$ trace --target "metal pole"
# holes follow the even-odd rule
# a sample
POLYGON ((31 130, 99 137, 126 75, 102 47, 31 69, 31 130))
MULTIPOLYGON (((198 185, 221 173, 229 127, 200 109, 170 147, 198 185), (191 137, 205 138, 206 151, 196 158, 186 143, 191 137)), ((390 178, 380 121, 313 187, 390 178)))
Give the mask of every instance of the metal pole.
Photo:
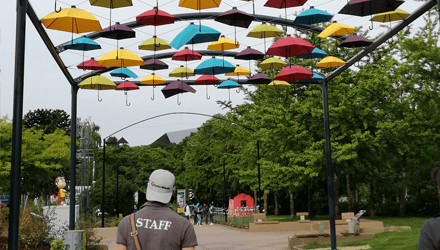
POLYGON ((26 25, 26 14, 27 0, 17 0, 16 41, 15 61, 14 84, 13 120, 12 143, 11 167, 10 194, 10 212, 8 245, 10 249, 17 250, 18 248, 20 198, 21 164, 21 153, 22 131, 23 102, 24 80, 25 45, 26 25))
POLYGON ((101 223, 101 227, 104 228, 104 206, 105 196, 104 198, 105 190, 105 155, 106 139, 104 139, 103 142, 103 157, 102 174, 102 195, 101 212, 102 219, 101 223))
POLYGON ((259 159, 260 161, 259 148, 259 140, 257 140, 257 158, 258 176, 258 199, 259 213, 262 213, 261 200, 261 185, 260 168, 260 164, 259 159))
POLYGON ((71 123, 70 158, 70 193, 69 202, 70 200, 69 209, 69 230, 75 230, 75 208, 76 202, 75 197, 76 189, 75 191, 76 181, 76 140, 77 118, 77 99, 78 87, 74 85, 71 88, 71 123))
POLYGON ((333 180, 331 160, 331 144, 330 137, 329 116, 328 99, 327 82, 323 81, 321 85, 322 89, 323 105, 324 116, 325 138, 326 152, 327 174, 328 201, 330 222, 331 249, 334 250, 336 249, 336 242, 335 219, 335 208, 334 203, 333 184, 333 180))
POLYGON ((207 202, 206 204, 209 205, 209 195, 208 180, 208 172, 206 169, 205 173, 206 171, 206 188, 207 202))
POLYGON ((226 190, 226 185, 225 164, 225 159, 223 159, 223 171, 224 183, 224 187, 223 191, 224 195, 224 207, 225 209, 224 214, 225 218, 225 222, 227 222, 227 209, 228 211, 227 207, 226 190))
POLYGON ((118 176, 119 178, 119 165, 117 165, 117 171, 116 186, 116 215, 118 218, 119 210, 118 206, 119 194, 119 187, 118 189, 119 184, 117 183, 119 183, 118 178, 119 180, 118 176))

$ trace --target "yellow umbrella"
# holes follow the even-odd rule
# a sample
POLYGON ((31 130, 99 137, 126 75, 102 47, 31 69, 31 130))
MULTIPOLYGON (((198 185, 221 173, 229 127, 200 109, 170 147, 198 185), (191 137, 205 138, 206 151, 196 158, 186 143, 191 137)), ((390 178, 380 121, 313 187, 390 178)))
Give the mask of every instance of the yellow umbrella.
POLYGON ((338 58, 332 56, 328 56, 316 64, 317 67, 329 68, 330 67, 336 67, 344 65, 345 63, 344 61, 338 58))
POLYGON ((169 76, 172 77, 178 77, 180 78, 185 77, 194 76, 194 74, 193 70, 187 68, 182 65, 180 67, 176 69, 169 73, 169 76))
POLYGON ((283 88, 289 88, 290 86, 290 84, 288 82, 284 81, 275 80, 273 81, 266 86, 269 88, 274 88, 278 89, 283 88))
POLYGON ((109 52, 96 61, 102 66, 113 67, 121 67, 138 66, 142 66, 145 64, 144 63, 143 59, 139 57, 139 56, 132 52, 121 48, 121 49, 109 52))
POLYGON ((74 33, 82 33, 94 31, 100 31, 102 30, 101 26, 99 22, 93 15, 88 12, 84 10, 78 9, 73 5, 70 9, 63 9, 59 12, 53 12, 47 15, 40 20, 46 28, 51 29, 69 32, 72 32, 72 38, 74 33))
POLYGON ((222 51, 239 48, 239 44, 232 40, 227 38, 223 35, 218 39, 218 41, 213 42, 208 45, 208 49, 211 50, 222 51))
POLYGON ((247 75, 251 75, 251 72, 245 68, 238 65, 237 65, 234 71, 235 72, 226 73, 225 76, 238 76, 247 75))
POLYGON ((272 57, 265 60, 259 64, 259 67, 263 69, 271 69, 284 68, 287 64, 287 63, 280 59, 272 57))
POLYGON ((156 76, 153 72, 151 75, 146 77, 140 81, 141 84, 146 85, 153 85, 153 98, 152 96, 151 100, 154 100, 154 89, 156 85, 165 84, 166 82, 162 77, 158 76, 156 76))
POLYGON ((99 98, 99 91, 101 90, 116 89, 117 85, 109 79, 105 77, 101 76, 93 76, 84 80, 79 84, 78 85, 79 88, 84 89, 97 89, 98 91, 98 101, 100 102, 103 100, 99 98))
POLYGON ((102 7, 111 8, 111 9, 129 6, 132 6, 132 0, 89 0, 90 4, 94 6, 98 6, 102 7))
POLYGON ((250 31, 247 35, 248 37, 261 38, 259 39, 263 38, 264 40, 264 53, 266 53, 266 37, 275 37, 279 36, 284 32, 274 26, 269 25, 264 22, 262 24, 256 27, 250 31))
POLYGON ((180 0, 179 2, 179 6, 196 10, 206 9, 219 7, 221 0, 180 0))
POLYGON ((157 36, 153 36, 152 38, 145 41, 138 46, 140 50, 149 50, 154 51, 163 50, 171 48, 168 43, 161 39, 156 37, 157 36))
POLYGON ((354 32, 355 28, 352 27, 344 24, 336 23, 338 22, 333 22, 333 23, 321 32, 318 36, 321 38, 325 38, 329 36, 333 36, 346 35, 350 34, 354 32))
POLYGON ((393 11, 376 14, 371 20, 372 21, 381 22, 385 23, 386 22, 390 22, 390 26, 392 21, 404 20, 405 19, 411 14, 401 9, 397 8, 397 9, 393 11))

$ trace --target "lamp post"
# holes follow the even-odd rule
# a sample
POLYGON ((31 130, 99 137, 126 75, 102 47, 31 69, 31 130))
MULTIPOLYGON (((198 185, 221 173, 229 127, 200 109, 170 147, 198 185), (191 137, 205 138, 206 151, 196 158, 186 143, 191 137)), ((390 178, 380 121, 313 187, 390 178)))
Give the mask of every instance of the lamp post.
POLYGON ((225 160, 223 157, 223 180, 224 178, 223 182, 224 186, 223 190, 224 196, 224 203, 225 211, 224 209, 225 222, 227 222, 227 209, 228 211, 227 207, 226 190, 226 185, 225 164, 225 160))

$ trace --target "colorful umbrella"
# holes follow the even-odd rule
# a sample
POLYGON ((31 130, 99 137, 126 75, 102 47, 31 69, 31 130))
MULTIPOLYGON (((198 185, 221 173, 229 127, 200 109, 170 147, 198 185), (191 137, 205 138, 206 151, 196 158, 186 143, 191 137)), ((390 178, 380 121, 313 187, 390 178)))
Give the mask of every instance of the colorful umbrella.
POLYGON ((89 70, 98 70, 105 69, 108 67, 102 66, 92 57, 91 59, 84 62, 78 65, 77 66, 78 69, 89 70))
POLYGON ((236 27, 248 28, 254 19, 254 17, 244 12, 240 11, 235 7, 233 7, 232 10, 227 11, 221 14, 214 19, 216 21, 230 26, 234 26, 234 32, 235 42, 236 40, 236 27))
POLYGON ((175 53, 172 57, 172 60, 182 61, 186 61, 199 60, 202 58, 202 55, 199 53, 195 51, 191 50, 187 47, 185 47, 184 50, 179 51, 175 53))
POLYGON ((145 12, 141 14, 136 17, 136 22, 139 24, 150 25, 154 26, 154 35, 156 35, 156 26, 158 26, 175 23, 173 22, 175 21, 174 16, 173 16, 166 12, 158 9, 158 7, 153 7, 153 9, 145 12))
POLYGON ((223 81, 217 88, 222 89, 228 89, 229 99, 230 102, 230 89, 233 88, 240 88, 241 86, 241 85, 234 81, 230 80, 225 80, 227 81, 223 81))
POLYGON ((262 38, 264 39, 264 52, 266 52, 266 41, 265 39, 269 37, 275 37, 279 36, 284 32, 279 29, 273 26, 269 25, 264 22, 262 24, 256 27, 250 31, 247 35, 247 37, 262 38))
POLYGON ((324 77, 316 73, 314 73, 312 77, 312 78, 304 80, 300 80, 296 82, 303 83, 313 83, 320 82, 324 80, 324 77))
POLYGON ((393 11, 405 2, 401 0, 350 0, 339 12, 338 14, 345 14, 357 16, 364 16, 376 14, 391 11, 393 11))
POLYGON ((191 76, 194 76, 194 72, 190 69, 187 68, 182 65, 180 67, 176 69, 169 73, 169 76, 172 77, 176 77, 181 78, 185 77, 187 78, 191 76))
POLYGON ((313 74, 312 72, 305 68, 300 66, 291 65, 284 68, 275 76, 274 80, 277 80, 289 82, 293 82, 301 80, 306 80, 312 78, 313 74))
POLYGON ((223 35, 217 40, 219 41, 215 41, 209 44, 207 48, 210 50, 222 51, 234 49, 239 48, 239 44, 232 40, 227 38, 223 35))
POLYGON ((153 70, 153 71, 158 70, 168 69, 168 65, 160 60, 156 59, 150 59, 146 61, 145 61, 144 65, 139 67, 142 69, 153 70))
POLYGON ((90 4, 94 6, 96 6, 108 8, 110 9, 110 19, 109 17, 110 27, 111 25, 111 10, 117 8, 132 6, 132 0, 89 0, 90 4))
POLYGON ((206 86, 206 97, 208 101, 210 98, 210 96, 208 96, 208 84, 216 84, 220 82, 220 80, 216 77, 212 75, 203 75, 196 79, 195 82, 197 84, 205 84, 206 86))
POLYGON ((179 102, 179 96, 178 94, 189 92, 194 93, 197 91, 188 85, 180 81, 176 81, 169 84, 164 88, 161 90, 166 99, 174 95, 177 95, 177 101, 178 105, 182 104, 179 102))
POLYGON ((126 81, 122 83, 118 84, 116 90, 123 90, 126 97, 126 106, 130 106, 130 103, 128 103, 128 98, 127 91, 136 90, 140 89, 139 88, 137 85, 131 82, 127 81, 126 81))
POLYGON ((286 30, 287 32, 287 8, 300 6, 304 5, 305 2, 307 2, 307 0, 268 0, 265 4, 264 6, 267 7, 277 8, 280 9, 284 8, 285 10, 286 30))
POLYGON ((111 80, 105 77, 99 76, 93 76, 84 80, 79 84, 78 85, 79 88, 84 89, 97 89, 98 91, 98 101, 100 102, 103 100, 99 98, 99 91, 102 90, 115 89, 118 87, 111 80))
POLYGON ((322 67, 327 68, 332 67, 336 67, 344 65, 345 63, 344 61, 338 58, 331 56, 329 56, 323 59, 317 64, 315 65, 318 67, 322 67))
POLYGON ((201 28, 201 24, 200 11, 202 9, 206 9, 219 7, 221 0, 180 0, 179 2, 179 6, 196 10, 199 10, 199 28, 201 28))
POLYGON ((85 37, 80 37, 82 38, 78 38, 68 43, 66 46, 67 49, 79 50, 83 51, 83 63, 84 61, 84 57, 85 51, 100 49, 101 49, 101 46, 93 40, 89 38, 85 37))
POLYGON ((407 12, 401 9, 397 8, 396 10, 382 13, 376 14, 371 20, 371 21, 382 22, 382 23, 389 22, 390 24, 390 29, 391 27, 391 22, 394 21, 403 20, 407 18, 410 14, 407 12))
POLYGON ((222 74, 232 72, 235 70, 235 66, 234 66, 230 63, 224 60, 218 59, 217 60, 214 56, 213 58, 207 60, 199 64, 194 70, 194 74, 204 75, 209 74, 214 75, 218 74, 222 74))
POLYGON ((295 57, 299 58, 306 59, 323 58, 327 56, 327 53, 317 48, 314 48, 312 52, 309 54, 301 55, 295 57))
POLYGON ((151 100, 154 100, 154 87, 155 89, 156 85, 165 84, 166 82, 162 77, 158 76, 156 76, 153 72, 151 75, 146 77, 140 81, 141 84, 146 85, 153 85, 153 98, 152 96, 151 100))
POLYGON ((121 77, 123 79, 127 78, 131 78, 136 79, 137 77, 137 76, 134 72, 127 68, 118 68, 116 69, 110 73, 111 76, 116 77, 121 77))
MULTIPOLYGON (((269 77, 264 74, 260 73, 256 73, 252 78, 248 79, 247 83, 257 85, 264 84, 269 84, 272 80, 273 79, 269 77)), ((258 88, 259 92, 259 97, 260 95, 260 88, 258 88)))
POLYGON ((169 44, 163 40, 154 36, 153 37, 145 41, 138 46, 139 49, 144 50, 157 51, 161 50, 170 49, 171 48, 169 44))
POLYGON ((234 58, 234 59, 247 60, 249 61, 249 70, 251 70, 250 60, 260 60, 264 58, 264 54, 257 50, 253 49, 249 46, 244 50, 237 54, 234 58))
POLYGON ((247 76, 251 75, 251 72, 248 70, 238 65, 235 68, 234 72, 227 73, 224 75, 229 76, 236 76, 238 77, 238 81, 239 81, 239 77, 242 76, 247 76))
POLYGON ((136 66, 140 66, 144 65, 144 63, 143 59, 139 57, 139 56, 132 52, 121 48, 121 49, 113 51, 110 52, 106 54, 99 59, 98 58, 98 62, 101 66, 114 67, 123 67, 136 66))
POLYGON ((216 41, 220 38, 220 33, 216 30, 206 26, 198 26, 193 23, 191 23, 177 35, 170 44, 170 46, 176 49, 180 48, 186 44, 196 44, 208 42, 216 41))
POLYGON ((290 84, 288 82, 279 80, 275 80, 271 82, 270 82, 267 87, 267 88, 271 88, 274 89, 274 88, 278 89, 285 88, 289 88, 290 86, 290 84))
POLYGON ((363 47, 371 45, 373 42, 368 39, 364 38, 365 37, 357 36, 355 33, 354 35, 349 37, 342 42, 342 43, 337 46, 340 47, 345 47, 350 48, 359 47, 363 47))
POLYGON ((325 38, 331 36, 347 35, 353 33, 355 29, 356 28, 354 28, 350 26, 338 23, 336 21, 322 31, 318 36, 321 38, 325 38))
POLYGON ((273 69, 282 68, 288 65, 287 64, 287 63, 280 59, 272 57, 265 60, 259 64, 259 67, 263 69, 273 69))
POLYGON ((280 39, 270 46, 266 54, 269 55, 273 55, 282 56, 287 58, 289 57, 302 55, 309 54, 312 52, 315 47, 310 43, 307 41, 300 38, 295 38, 288 35, 288 36, 280 39))
POLYGON ((99 35, 104 38, 119 40, 127 39, 136 37, 136 33, 130 27, 123 25, 122 25, 118 22, 116 22, 116 24, 112 26, 110 26, 102 30, 99 35))
POLYGON ((330 21, 333 17, 333 15, 327 12, 317 9, 316 9, 312 6, 311 5, 310 9, 302 12, 295 18, 294 23, 307 24, 313 24, 325 22, 330 21))

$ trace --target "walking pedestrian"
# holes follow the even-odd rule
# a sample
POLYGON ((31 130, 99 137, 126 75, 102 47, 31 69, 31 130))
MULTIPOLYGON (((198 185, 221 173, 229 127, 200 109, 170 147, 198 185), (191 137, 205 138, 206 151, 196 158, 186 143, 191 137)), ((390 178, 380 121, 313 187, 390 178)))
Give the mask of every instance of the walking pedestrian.
POLYGON ((196 225, 198 220, 198 211, 199 203, 197 203, 194 207, 193 213, 194 219, 194 225, 196 225))
POLYGON ((211 202, 211 205, 209 209, 210 217, 211 224, 209 225, 214 225, 213 220, 214 206, 213 204, 215 203, 211 202))
POLYGON ((208 216, 209 208, 206 203, 203 205, 203 215, 205 220, 205 224, 208 225, 208 216))
POLYGON ((186 204, 185 206, 185 210, 184 214, 185 212, 185 216, 189 221, 190 214, 191 216, 190 208, 188 204, 186 204))
POLYGON ((203 207, 200 203, 197 209, 197 225, 202 226, 203 222, 201 217, 202 215, 203 207))

